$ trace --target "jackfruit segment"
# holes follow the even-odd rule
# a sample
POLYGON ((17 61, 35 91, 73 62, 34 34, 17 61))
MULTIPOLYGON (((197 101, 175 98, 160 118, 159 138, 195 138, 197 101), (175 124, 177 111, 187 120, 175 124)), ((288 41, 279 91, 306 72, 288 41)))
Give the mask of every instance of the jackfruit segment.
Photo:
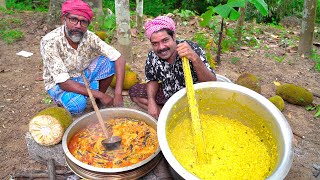
POLYGON ((41 145, 48 146, 58 144, 62 139, 64 132, 72 122, 72 117, 71 113, 64 108, 60 107, 50 107, 41 111, 35 116, 33 118, 29 123, 29 131, 36 142, 41 145))
POLYGON ((36 142, 41 145, 48 146, 58 144, 62 139, 65 130, 59 121, 55 118, 51 116, 47 115, 40 115, 35 117, 30 121, 29 126, 29 131, 36 142))
POLYGON ((64 108, 60 107, 53 106, 45 109, 39 112, 36 116, 43 115, 47 115, 52 117, 58 120, 60 120, 59 121, 64 129, 66 130, 68 127, 72 122, 72 117, 71 113, 64 108))

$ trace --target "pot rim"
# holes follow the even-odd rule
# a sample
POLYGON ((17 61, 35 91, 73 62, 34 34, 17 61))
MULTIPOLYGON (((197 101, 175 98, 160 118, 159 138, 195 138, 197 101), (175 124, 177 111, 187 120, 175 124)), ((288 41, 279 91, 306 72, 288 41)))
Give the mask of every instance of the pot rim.
MULTIPOLYGON (((225 82, 218 82, 202 82, 194 85, 194 90, 209 88, 223 88, 232 91, 241 93, 259 101, 264 105, 266 109, 270 111, 272 115, 277 121, 278 128, 282 130, 283 144, 283 157, 279 160, 279 164, 274 170, 272 174, 267 177, 268 180, 279 179, 284 179, 288 173, 292 164, 293 160, 293 135, 289 124, 282 113, 278 109, 277 107, 262 95, 246 87, 231 83, 225 82)), ((162 109, 158 119, 157 130, 159 140, 159 144, 162 152, 164 156, 170 165, 179 175, 185 179, 198 179, 196 176, 186 170, 176 159, 172 153, 169 147, 166 135, 166 124, 169 113, 172 108, 177 101, 186 95, 186 88, 183 88, 173 95, 166 103, 162 109)))
MULTIPOLYGON (((158 146, 157 150, 151 155, 147 158, 140 162, 132 165, 130 166, 119 168, 100 168, 89 165, 82 162, 75 158, 71 153, 68 148, 67 143, 67 139, 68 135, 74 126, 78 123, 84 120, 88 117, 91 116, 95 116, 95 112, 93 111, 82 116, 75 120, 66 130, 62 139, 62 144, 63 150, 66 156, 73 162, 79 166, 83 168, 88 170, 97 172, 114 173, 126 171, 134 169, 139 167, 147 163, 153 159, 153 158, 159 154, 160 150, 160 146, 158 146)), ((118 108, 111 108, 101 109, 100 111, 103 117, 103 113, 108 113, 108 112, 112 113, 112 111, 122 111, 128 113, 136 113, 146 117, 147 118, 153 121, 151 122, 156 124, 155 125, 156 129, 157 127, 157 121, 150 115, 138 110, 120 107, 116 107, 118 108)))

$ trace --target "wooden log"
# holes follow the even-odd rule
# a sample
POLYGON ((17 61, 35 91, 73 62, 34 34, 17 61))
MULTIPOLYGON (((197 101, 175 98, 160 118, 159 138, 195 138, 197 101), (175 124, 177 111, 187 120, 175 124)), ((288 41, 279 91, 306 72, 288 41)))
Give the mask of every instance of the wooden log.
MULTIPOLYGON (((44 178, 49 179, 49 172, 46 170, 29 170, 31 171, 26 171, 16 172, 11 176, 16 179, 20 179, 18 178, 24 179, 28 178, 29 179, 44 178)), ((63 178, 74 174, 72 171, 68 170, 57 170, 55 171, 56 177, 56 179, 65 179, 63 178)))
POLYGON ((55 163, 53 159, 49 159, 47 162, 48 174, 49 180, 56 180, 56 172, 55 163))

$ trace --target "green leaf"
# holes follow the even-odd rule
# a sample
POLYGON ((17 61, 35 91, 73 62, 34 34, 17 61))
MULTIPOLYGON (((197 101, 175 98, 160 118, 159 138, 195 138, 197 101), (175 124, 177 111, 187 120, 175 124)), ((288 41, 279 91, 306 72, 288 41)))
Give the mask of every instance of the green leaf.
POLYGON ((227 3, 229 6, 234 7, 245 7, 246 0, 229 0, 227 3))
POLYGON ((319 111, 313 116, 316 117, 320 117, 320 108, 319 111))
POLYGON ((229 18, 231 19, 229 20, 236 20, 240 17, 240 13, 234 9, 232 7, 230 14, 229 18))
POLYGON ((308 111, 312 111, 316 109, 316 106, 312 106, 310 105, 306 107, 307 112, 308 111))
POLYGON ((249 0, 250 3, 253 4, 262 15, 265 16, 268 14, 268 6, 265 2, 264 0, 249 0))
POLYGON ((214 8, 215 12, 221 16, 226 19, 235 20, 236 20, 240 17, 240 13, 233 8, 233 7, 228 4, 230 3, 222 5, 220 4, 214 8))
POLYGON ((227 4, 223 5, 220 4, 214 8, 214 11, 218 14, 222 16, 222 17, 226 19, 227 18, 228 18, 231 11, 232 7, 228 6, 227 4))
POLYGON ((318 106, 317 111, 314 116, 315 117, 320 117, 320 106, 318 106))
POLYGON ((200 26, 204 27, 209 25, 211 20, 212 15, 215 13, 214 8, 211 6, 209 6, 207 11, 200 16, 203 18, 203 21, 200 22, 200 26))

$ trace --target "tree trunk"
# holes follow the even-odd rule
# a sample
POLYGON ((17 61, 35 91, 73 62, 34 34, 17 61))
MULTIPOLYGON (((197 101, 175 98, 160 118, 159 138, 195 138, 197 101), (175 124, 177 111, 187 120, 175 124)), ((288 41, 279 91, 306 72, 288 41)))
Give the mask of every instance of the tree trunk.
POLYGON ((115 0, 115 7, 117 32, 117 36, 118 40, 117 41, 118 49, 126 60, 127 61, 131 63, 131 45, 130 20, 129 1, 130 0, 115 0))
POLYGON ((48 13, 47 24, 51 27, 49 28, 54 28, 54 25, 59 24, 61 23, 60 19, 61 15, 61 11, 62 3, 66 1, 64 0, 50 0, 49 8, 48 13))
POLYGON ((0 7, 4 8, 5 9, 6 9, 6 5, 5 0, 0 0, 0 7))
POLYGON ((143 22, 143 0, 136 0, 136 18, 137 28, 138 32, 142 32, 143 22))
POLYGON ((244 23, 245 17, 245 13, 246 5, 245 7, 241 7, 239 10, 240 14, 240 17, 237 22, 236 30, 235 35, 237 38, 237 44, 240 44, 242 39, 242 31, 244 23))
POLYGON ((312 49, 314 32, 315 21, 317 5, 317 0, 304 0, 304 7, 302 21, 300 39, 298 51, 301 54, 310 54, 312 49))

